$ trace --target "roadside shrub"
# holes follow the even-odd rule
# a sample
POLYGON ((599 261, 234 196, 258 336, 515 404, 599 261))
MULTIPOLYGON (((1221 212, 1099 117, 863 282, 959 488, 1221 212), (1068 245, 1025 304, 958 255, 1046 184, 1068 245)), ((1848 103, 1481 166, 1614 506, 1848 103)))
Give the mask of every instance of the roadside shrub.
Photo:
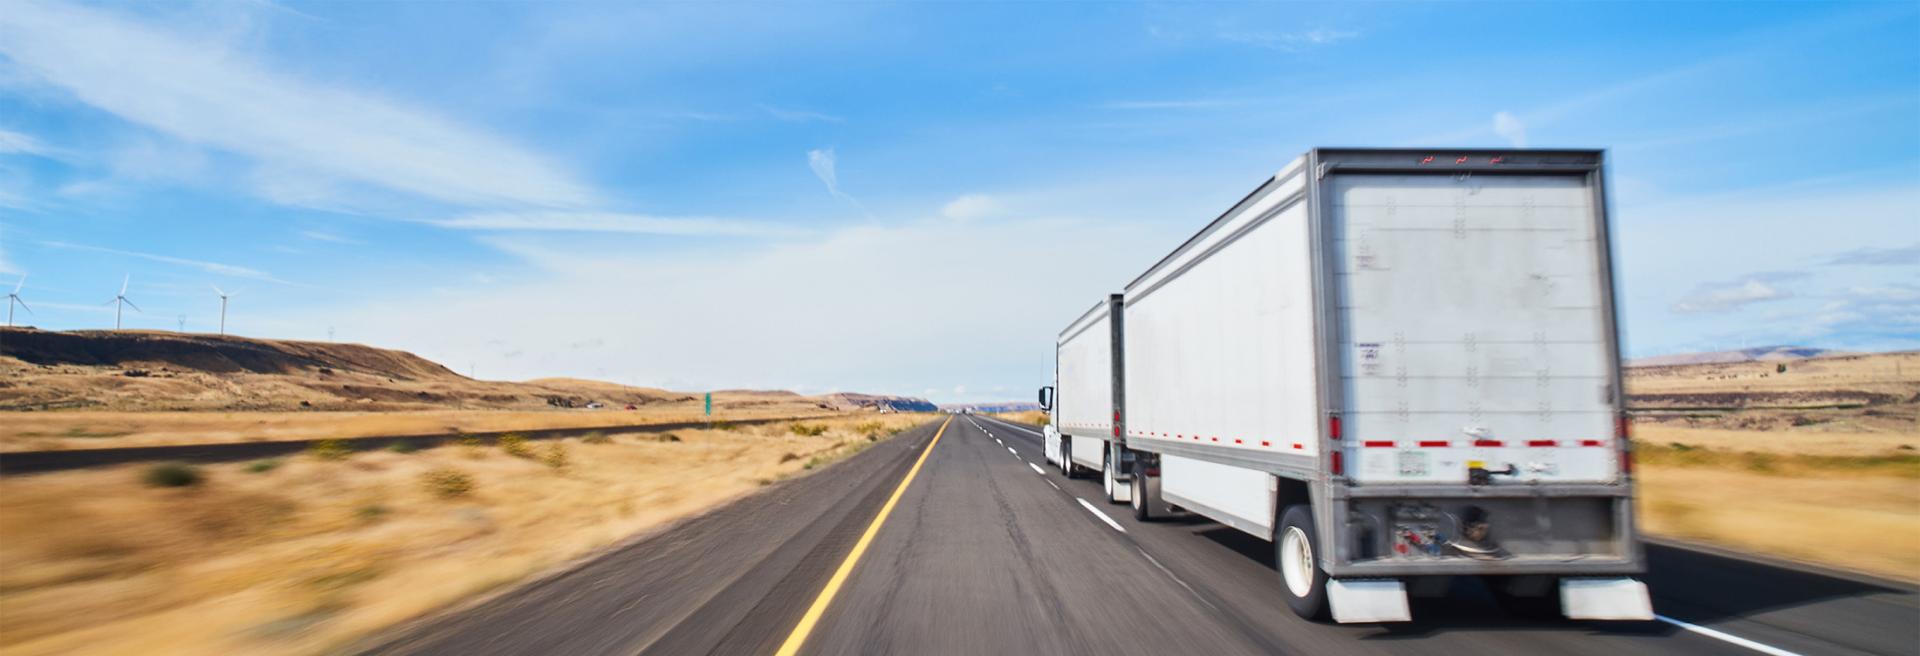
POLYGON ((315 441, 308 447, 307 453, 317 459, 328 461, 344 460, 350 456, 352 451, 344 441, 329 439, 315 441))
POLYGON ((542 459, 543 464, 557 471, 564 471, 569 465, 568 454, 564 444, 556 441, 550 444, 542 459))
POLYGON ((735 423, 730 421, 714 421, 709 424, 711 429, 723 431, 731 431, 736 429, 737 427, 735 423))
POLYGON ((281 461, 277 459, 264 459, 251 462, 246 466, 245 471, 252 473, 259 474, 269 472, 277 468, 281 465, 281 461))
POLYGON ((669 443, 678 443, 683 440, 676 434, 670 432, 661 434, 655 437, 656 442, 669 443))
POLYGON ((1775 471, 1776 467, 1776 459, 1773 455, 1765 453, 1746 453, 1744 465, 1747 469, 1754 472, 1767 473, 1775 471))
POLYGON ((582 438, 582 442, 586 444, 607 444, 611 442, 610 438, 600 431, 593 431, 588 433, 582 438))
POLYGON ((471 475, 457 469, 442 467, 421 474, 422 484, 429 492, 442 499, 450 499, 468 495, 477 486, 471 475))
POLYGON ((355 511, 355 517, 363 522, 372 522, 380 519, 390 513, 390 509, 383 505, 376 503, 359 506, 355 511))
POLYGON ((789 432, 797 436, 810 437, 816 437, 824 434, 827 430, 826 425, 816 424, 808 424, 801 422, 793 422, 788 427, 789 432))
POLYGON ((387 450, 399 454, 409 454, 417 451, 420 448, 411 441, 398 441, 388 445, 387 450))
POLYGON ((499 437, 496 442, 503 452, 516 457, 527 458, 532 458, 534 454, 528 445, 525 437, 518 433, 507 433, 499 437))
POLYGON ((870 439, 876 439, 885 428, 884 423, 877 421, 869 421, 858 424, 853 428, 855 432, 866 436, 870 439))
POLYGON ((161 463, 152 466, 147 469, 143 477, 146 484, 155 487, 187 487, 199 485, 203 480, 203 476, 196 467, 183 463, 161 463))
POLYGON ((791 452, 786 452, 781 457, 779 461, 782 464, 800 459, 800 456, 791 452))

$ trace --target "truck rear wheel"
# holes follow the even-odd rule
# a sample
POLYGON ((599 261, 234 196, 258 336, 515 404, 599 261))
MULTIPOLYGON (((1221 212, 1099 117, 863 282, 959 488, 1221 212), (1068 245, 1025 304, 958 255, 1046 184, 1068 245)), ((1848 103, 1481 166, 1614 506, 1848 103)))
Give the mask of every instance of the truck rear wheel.
POLYGON ((1110 505, 1119 503, 1117 492, 1118 483, 1115 478, 1116 466, 1112 458, 1112 448, 1104 449, 1102 475, 1105 498, 1110 505))
POLYGON ((1326 594, 1328 576, 1318 564, 1316 549, 1317 541, 1311 509, 1306 505, 1293 505, 1284 510, 1276 537, 1276 567, 1280 572, 1289 607, 1299 616, 1310 620, 1323 621, 1328 617, 1326 594))
POLYGON ((1159 517, 1153 513, 1152 504, 1147 498, 1147 477, 1137 464, 1136 469, 1131 482, 1132 492, 1130 500, 1136 519, 1144 522, 1157 520, 1159 517))

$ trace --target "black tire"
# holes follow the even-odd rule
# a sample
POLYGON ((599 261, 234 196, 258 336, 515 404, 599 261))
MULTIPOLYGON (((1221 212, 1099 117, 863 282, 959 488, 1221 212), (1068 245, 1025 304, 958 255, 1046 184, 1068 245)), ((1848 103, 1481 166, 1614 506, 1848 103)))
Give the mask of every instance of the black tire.
POLYGON ((1543 585, 1536 581, 1531 582, 1538 589, 1524 592, 1514 590, 1517 577, 1485 576, 1482 580, 1494 602, 1510 615, 1537 620, 1555 620, 1563 617, 1558 577, 1551 577, 1543 585))
POLYGON ((1275 539, 1275 565, 1280 577, 1281 588, 1291 610, 1300 617, 1314 621, 1325 621, 1330 617, 1326 596, 1328 576, 1318 563, 1318 544, 1311 508, 1306 505, 1292 505, 1283 510, 1275 539), (1297 539, 1304 539, 1306 566, 1312 570, 1303 594, 1296 591, 1293 583, 1289 582, 1288 558, 1298 558, 1299 554, 1289 555, 1290 543, 1288 537, 1298 531, 1297 539))
POLYGON ((1134 516, 1138 521, 1148 522, 1157 521, 1158 517, 1153 512, 1152 505, 1146 497, 1147 477, 1141 471, 1136 471, 1131 482, 1132 491, 1131 500, 1134 516))
POLYGON ((1067 436, 1063 436, 1061 449, 1062 465, 1065 477, 1070 480, 1079 478, 1079 469, 1073 462, 1071 451, 1071 437, 1067 436))

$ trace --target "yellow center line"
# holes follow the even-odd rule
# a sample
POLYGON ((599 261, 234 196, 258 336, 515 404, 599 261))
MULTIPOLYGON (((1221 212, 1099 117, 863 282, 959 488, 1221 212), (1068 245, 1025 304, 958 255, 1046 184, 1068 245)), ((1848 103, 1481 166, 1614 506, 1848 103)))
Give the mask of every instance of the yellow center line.
POLYGON ((940 439, 951 420, 950 416, 942 424, 932 440, 883 506, 807 611, 776 653, 776 656, 791 656, 797 653, 881 527, 940 439))

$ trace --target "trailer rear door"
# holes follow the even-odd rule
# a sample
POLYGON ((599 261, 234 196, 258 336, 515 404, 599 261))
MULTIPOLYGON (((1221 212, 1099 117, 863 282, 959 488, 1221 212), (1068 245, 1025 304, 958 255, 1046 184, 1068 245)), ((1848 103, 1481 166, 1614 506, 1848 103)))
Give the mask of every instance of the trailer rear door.
POLYGON ((1324 186, 1325 228, 1333 240, 1332 283, 1337 311, 1337 367, 1345 428, 1341 443, 1350 464, 1346 474, 1359 483, 1462 483, 1472 466, 1497 471, 1511 465, 1516 474, 1496 481, 1605 482, 1618 477, 1618 446, 1614 441, 1614 350, 1604 269, 1596 179, 1585 174, 1337 172, 1324 186))

